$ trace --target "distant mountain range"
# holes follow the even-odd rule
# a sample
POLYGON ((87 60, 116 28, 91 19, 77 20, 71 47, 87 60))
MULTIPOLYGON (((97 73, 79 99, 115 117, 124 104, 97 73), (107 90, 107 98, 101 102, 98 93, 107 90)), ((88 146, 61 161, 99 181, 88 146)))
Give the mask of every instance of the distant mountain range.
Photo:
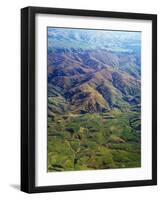
POLYGON ((49 26, 48 31, 48 48, 52 51, 53 51, 58 48, 68 49, 75 50, 79 49, 84 50, 104 49, 109 51, 120 52, 127 52, 131 53, 140 54, 141 36, 141 32, 112 31, 85 29, 81 29, 59 28, 50 28, 49 26))
POLYGON ((134 109, 140 109, 141 88, 141 83, 140 79, 141 73, 141 61, 140 57, 141 45, 140 32, 131 32, 90 30, 78 29, 54 28, 48 28, 48 111, 49 115, 69 113, 86 113, 105 112, 116 107, 121 110, 134 109))

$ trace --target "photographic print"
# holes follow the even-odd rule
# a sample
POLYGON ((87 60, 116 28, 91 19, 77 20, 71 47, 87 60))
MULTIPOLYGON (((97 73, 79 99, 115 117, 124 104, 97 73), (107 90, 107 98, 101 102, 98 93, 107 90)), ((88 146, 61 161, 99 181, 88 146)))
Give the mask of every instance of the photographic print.
POLYGON ((48 103, 47 132, 48 136, 47 143, 47 168, 48 172, 55 172, 85 170, 109 169, 128 168, 137 168, 141 167, 141 32, 137 31, 126 31, 72 28, 51 27, 47 27, 47 57, 48 103))

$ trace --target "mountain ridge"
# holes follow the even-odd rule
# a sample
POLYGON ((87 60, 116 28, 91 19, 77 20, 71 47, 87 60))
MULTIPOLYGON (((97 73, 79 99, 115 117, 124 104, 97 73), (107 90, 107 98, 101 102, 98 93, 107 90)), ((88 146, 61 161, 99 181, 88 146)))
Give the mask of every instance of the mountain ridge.
POLYGON ((83 113, 102 112, 117 107, 121 109, 140 103, 140 91, 141 81, 140 83, 141 70, 140 47, 139 47, 141 38, 139 33, 131 32, 132 33, 117 31, 92 30, 57 28, 48 28, 48 92, 51 101, 52 94, 58 93, 57 96, 53 96, 58 103, 56 106, 49 101, 49 109, 52 114, 56 113, 63 114, 64 110, 67 112, 78 113, 83 113))
MULTIPOLYGON (((61 91, 64 98, 67 103, 75 104, 76 108, 75 109, 78 113, 78 107, 80 107, 80 110, 83 110, 89 112, 97 112, 106 109, 112 108, 114 104, 113 101, 119 100, 123 104, 129 104, 128 99, 124 96, 131 96, 134 98, 135 95, 140 93, 140 80, 135 75, 133 76, 125 70, 122 70, 122 68, 118 68, 114 66, 112 67, 108 65, 101 65, 100 63, 91 67, 89 63, 85 63, 79 64, 80 62, 74 62, 74 59, 69 58, 70 62, 66 62, 66 57, 67 59, 68 54, 63 53, 62 59, 59 64, 55 68, 55 64, 53 64, 50 58, 50 62, 48 70, 48 84, 53 84, 52 91, 56 86, 61 91), (85 99, 87 97, 94 103, 90 103, 85 99), (78 104, 78 102, 82 103, 82 109, 78 104), (83 103, 86 105, 84 110, 83 107, 83 103), (84 95, 84 101, 78 98, 83 98, 84 95), (89 108, 87 107, 91 107, 91 111, 89 108), (105 102, 102 104, 103 100, 105 102)), ((71 106, 70 111, 74 113, 74 106, 71 106)), ((52 108, 53 112, 55 112, 54 107, 52 108)), ((79 57, 80 61, 83 58, 79 57)))

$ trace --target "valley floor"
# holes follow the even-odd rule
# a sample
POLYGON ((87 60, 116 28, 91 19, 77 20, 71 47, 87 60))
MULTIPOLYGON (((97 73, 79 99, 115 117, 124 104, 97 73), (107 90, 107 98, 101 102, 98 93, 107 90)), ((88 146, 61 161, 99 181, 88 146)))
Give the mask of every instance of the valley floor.
POLYGON ((140 122, 140 112, 128 111, 130 112, 122 112, 118 109, 114 109, 109 112, 103 113, 74 114, 62 115, 57 115, 48 118, 48 172, 59 171, 89 170, 96 169, 103 169, 126 168, 132 168, 141 167, 141 135, 140 131, 141 127, 140 122))

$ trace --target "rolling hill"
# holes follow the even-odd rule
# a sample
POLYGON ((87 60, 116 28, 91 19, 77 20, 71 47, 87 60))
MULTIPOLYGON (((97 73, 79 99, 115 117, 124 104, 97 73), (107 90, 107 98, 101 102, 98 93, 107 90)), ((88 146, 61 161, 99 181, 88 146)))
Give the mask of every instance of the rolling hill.
MULTIPOLYGON (((57 53, 49 53, 48 60, 48 93, 51 98, 54 93, 54 98, 58 100, 58 101, 63 98, 63 102, 67 107, 69 112, 77 113, 86 112, 101 112, 107 109, 110 109, 116 106, 122 108, 129 105, 133 104, 138 103, 138 96, 140 99, 140 76, 139 65, 138 70, 134 67, 135 71, 128 67, 122 67, 124 62, 124 66, 135 66, 136 64, 134 55, 128 55, 130 54, 120 56, 115 53, 110 52, 110 53, 100 49, 98 53, 96 50, 94 50, 81 53, 78 51, 71 52, 67 50, 59 49, 57 53)), ((59 109, 61 114, 63 114, 60 109, 49 102, 50 111, 57 114, 59 109)))

